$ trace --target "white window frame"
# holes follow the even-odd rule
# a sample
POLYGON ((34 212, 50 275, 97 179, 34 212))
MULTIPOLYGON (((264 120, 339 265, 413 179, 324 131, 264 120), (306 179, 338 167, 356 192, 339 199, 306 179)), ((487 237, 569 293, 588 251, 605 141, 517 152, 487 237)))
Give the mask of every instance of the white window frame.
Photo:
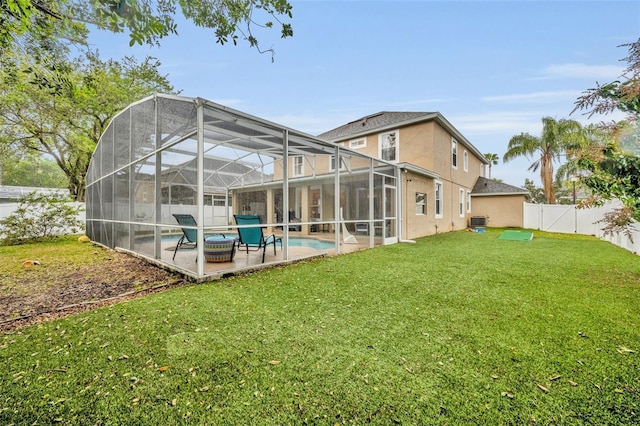
POLYGON ((399 130, 394 130, 383 133, 378 134, 378 157, 386 161, 393 162, 399 162, 399 143, 400 145, 399 136, 399 130), (386 138, 391 135, 394 135, 395 150, 394 155, 395 159, 387 159, 383 158, 383 147, 387 142, 386 138))
POLYGON ((416 192, 416 207, 415 214, 418 215, 425 215, 426 213, 426 193, 416 192))
MULTIPOLYGON (((329 158, 329 171, 335 171, 335 155, 331 155, 329 158)), ((340 169, 338 170, 346 170, 346 166, 345 164, 344 157, 340 156, 340 169)))
POLYGON ((434 204, 435 218, 443 218, 444 214, 444 184, 440 181, 435 181, 435 188, 434 197, 435 201, 434 204))
POLYGON ((465 172, 468 172, 469 164, 469 158, 468 151, 466 150, 464 150, 463 155, 463 167, 465 172))
POLYGON ((467 190, 467 213, 470 213, 471 211, 471 191, 467 190))
POLYGON ((212 205, 215 207, 223 207, 227 206, 228 201, 228 197, 222 194, 212 194, 212 205))
POLYGON ((458 143, 456 139, 452 138, 451 141, 451 154, 452 168, 457 169, 458 159, 458 143))
POLYGON ((292 165, 292 172, 293 170, 292 176, 298 177, 299 176, 304 176, 304 157, 300 155, 296 156, 293 156, 292 165))
POLYGON ((350 140, 348 144, 348 147, 355 150, 365 148, 367 145, 367 139, 366 137, 358 139, 350 140))
POLYGON ((459 190, 459 213, 460 217, 464 217, 465 215, 465 191, 462 187, 459 190))

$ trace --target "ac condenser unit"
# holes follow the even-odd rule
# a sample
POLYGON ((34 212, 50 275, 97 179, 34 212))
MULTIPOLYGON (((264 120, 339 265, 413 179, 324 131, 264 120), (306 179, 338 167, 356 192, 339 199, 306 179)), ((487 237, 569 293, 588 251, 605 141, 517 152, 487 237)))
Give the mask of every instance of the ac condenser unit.
POLYGON ((487 217, 485 216, 474 216, 470 218, 470 226, 473 227, 486 227, 487 225, 487 217))

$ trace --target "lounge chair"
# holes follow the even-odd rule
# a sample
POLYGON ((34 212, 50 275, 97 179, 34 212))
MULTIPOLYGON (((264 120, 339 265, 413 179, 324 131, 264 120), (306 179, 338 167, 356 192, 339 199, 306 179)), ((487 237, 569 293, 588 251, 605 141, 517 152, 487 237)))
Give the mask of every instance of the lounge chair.
MULTIPOLYGON (((182 226, 182 230, 183 234, 177 243, 174 252, 172 260, 175 260, 176 253, 179 248, 185 245, 196 247, 197 243, 197 230, 190 227, 198 226, 194 217, 190 214, 173 214, 178 224, 182 226)), ((217 235, 222 235, 223 238, 224 234, 217 233, 213 234, 209 233, 204 235, 205 240, 208 236, 217 235)))
POLYGON ((250 225, 257 225, 252 227, 238 227, 238 233, 239 237, 238 246, 239 248, 244 245, 248 254, 250 247, 256 251, 262 250, 262 264, 265 260, 266 249, 268 245, 273 245, 274 249, 274 256, 276 253, 276 243, 279 242, 282 249, 282 239, 273 234, 265 237, 263 233, 263 228, 259 216, 255 215, 234 215, 237 226, 250 225))

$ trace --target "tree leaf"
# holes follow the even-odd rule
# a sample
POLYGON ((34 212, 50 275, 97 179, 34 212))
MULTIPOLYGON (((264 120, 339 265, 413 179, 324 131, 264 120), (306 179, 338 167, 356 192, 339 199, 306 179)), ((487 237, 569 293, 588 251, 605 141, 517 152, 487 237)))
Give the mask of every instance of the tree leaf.
POLYGON ((617 351, 621 354, 635 353, 635 351, 626 347, 622 346, 619 346, 617 349, 617 351))

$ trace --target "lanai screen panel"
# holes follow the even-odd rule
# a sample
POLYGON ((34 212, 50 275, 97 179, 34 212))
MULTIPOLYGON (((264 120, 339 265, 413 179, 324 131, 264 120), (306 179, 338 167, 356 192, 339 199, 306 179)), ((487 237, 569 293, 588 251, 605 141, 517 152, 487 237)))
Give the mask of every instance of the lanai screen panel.
MULTIPOLYGON (((87 232, 92 239, 110 247, 123 247, 171 265, 173 254, 162 248, 162 237, 172 233, 180 235, 180 228, 173 217, 173 213, 189 213, 198 219, 198 226, 211 231, 228 230, 233 214, 258 213, 264 223, 275 230, 297 232, 335 232, 337 242, 340 237, 340 207, 346 222, 383 220, 384 215, 374 215, 369 200, 382 194, 382 190, 392 182, 385 175, 393 166, 325 142, 300 132, 200 99, 161 95, 157 95, 131 105, 112 120, 97 146, 87 174, 87 232), (215 206, 225 212, 223 216, 210 215, 215 206), (292 227, 281 226, 293 217, 296 224, 292 227)), ((197 264, 194 251, 189 257, 190 270, 197 271, 204 260, 197 264)))

